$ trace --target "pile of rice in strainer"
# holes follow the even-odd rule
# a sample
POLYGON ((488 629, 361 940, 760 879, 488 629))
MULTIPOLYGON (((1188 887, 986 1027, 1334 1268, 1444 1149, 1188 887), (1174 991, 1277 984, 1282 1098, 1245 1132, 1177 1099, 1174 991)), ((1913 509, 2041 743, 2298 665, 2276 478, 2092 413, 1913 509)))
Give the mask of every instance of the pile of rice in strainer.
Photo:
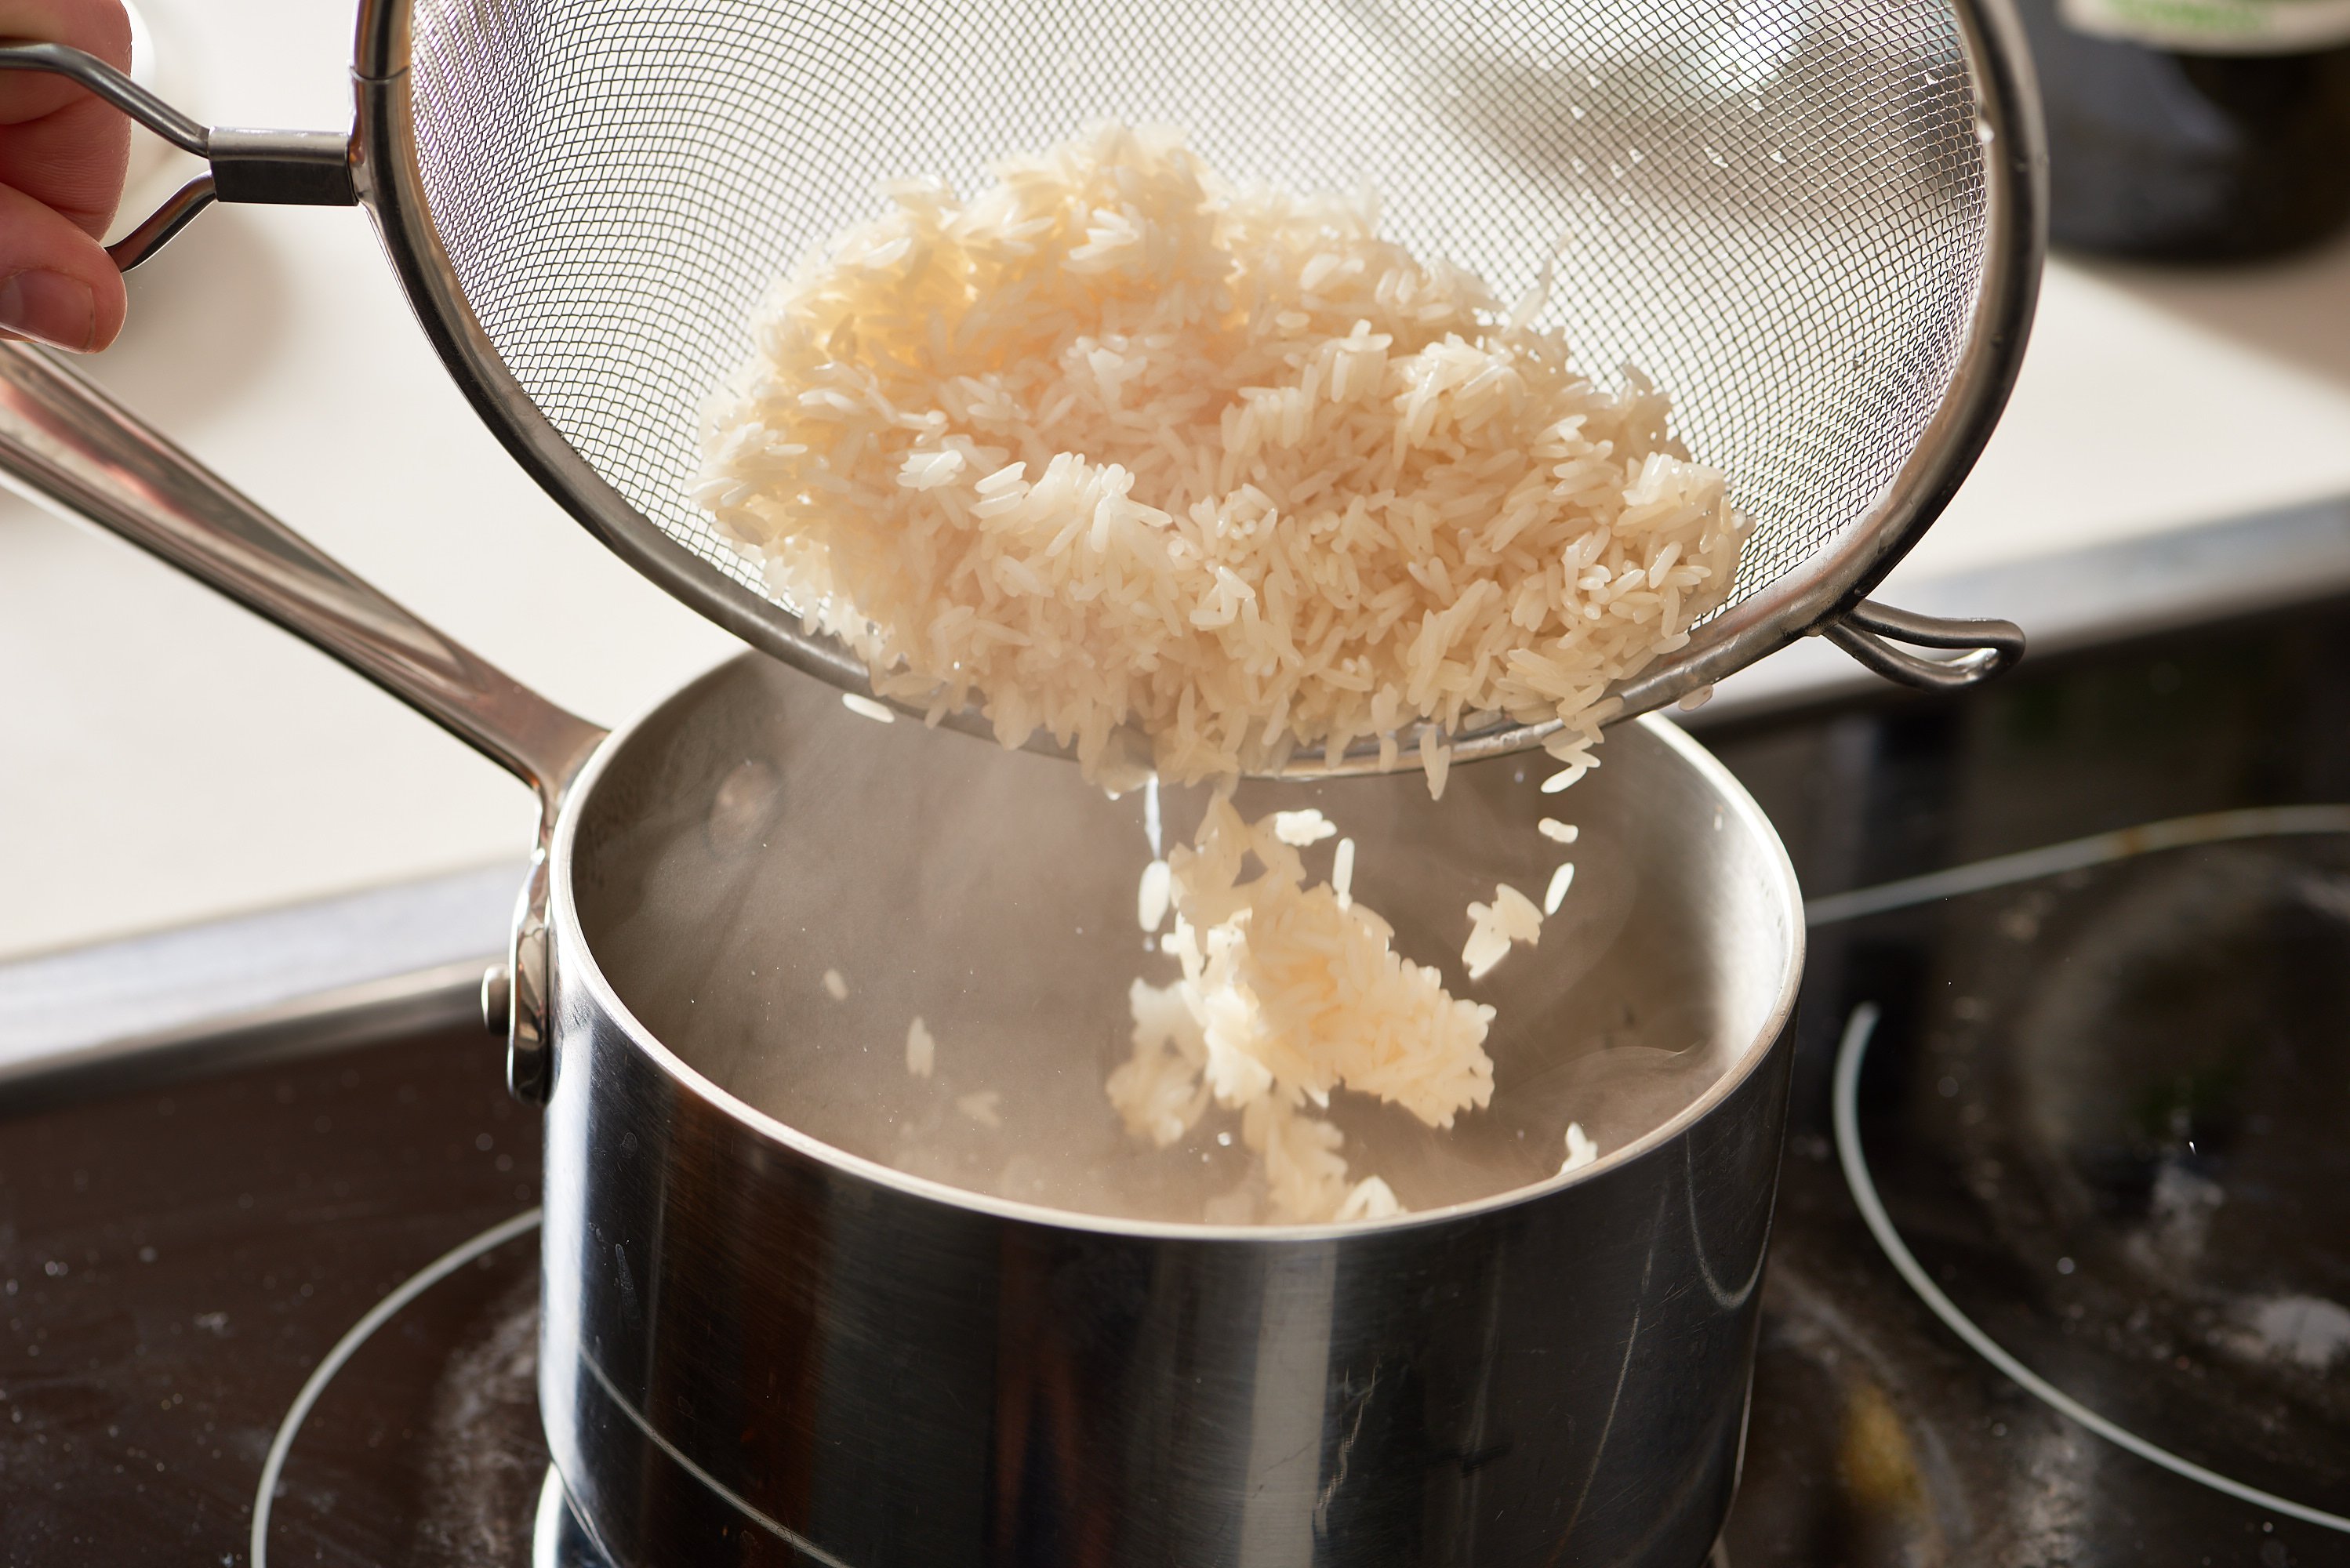
POLYGON ((1161 776, 1184 783, 1268 766, 1295 744, 1338 753, 1359 737, 1378 736, 1389 766, 1411 729, 1438 789, 1451 734, 1496 716, 1565 723, 1550 746, 1571 773, 1588 763, 1608 685, 1685 642, 1689 625, 1725 597, 1746 525, 1725 502, 1724 482, 1668 434, 1668 400, 1634 370, 1610 393, 1570 368, 1563 337, 1531 326, 1545 297, 1539 289, 1503 321, 1479 279, 1379 239, 1373 200, 1227 185, 1171 132, 1107 126, 1043 154, 1003 161, 995 184, 967 202, 935 180, 890 185, 893 212, 849 233, 781 284, 757 321, 755 358, 709 410, 705 472, 693 494, 785 597, 868 660, 876 691, 940 717, 976 699, 1007 746, 1044 727, 1104 780, 1124 769, 1120 731, 1146 733, 1161 776))

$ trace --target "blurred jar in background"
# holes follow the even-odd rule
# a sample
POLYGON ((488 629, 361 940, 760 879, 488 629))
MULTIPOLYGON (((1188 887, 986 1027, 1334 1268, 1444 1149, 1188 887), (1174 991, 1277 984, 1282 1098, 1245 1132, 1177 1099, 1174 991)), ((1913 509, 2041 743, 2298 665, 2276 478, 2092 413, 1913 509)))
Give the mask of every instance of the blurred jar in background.
POLYGON ((2076 249, 2175 261, 2225 261, 2279 254, 2321 241, 2350 222, 2350 0, 2019 0, 2043 97, 2050 144, 2052 240, 2076 249))

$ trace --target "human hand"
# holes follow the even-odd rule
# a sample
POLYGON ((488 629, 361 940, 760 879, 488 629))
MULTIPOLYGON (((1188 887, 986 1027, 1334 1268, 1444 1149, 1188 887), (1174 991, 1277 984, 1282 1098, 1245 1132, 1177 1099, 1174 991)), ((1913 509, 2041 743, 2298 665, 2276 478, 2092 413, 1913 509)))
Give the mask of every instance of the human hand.
MULTIPOLYGON (((130 126, 124 115, 64 78, 41 72, 0 72, 0 337, 23 337, 80 352, 103 348, 113 341, 122 325, 128 303, 120 274, 99 243, 122 195, 130 126)), ((0 37, 60 43, 83 50, 127 72, 130 66, 130 30, 120 0, 0 0, 0 37)))

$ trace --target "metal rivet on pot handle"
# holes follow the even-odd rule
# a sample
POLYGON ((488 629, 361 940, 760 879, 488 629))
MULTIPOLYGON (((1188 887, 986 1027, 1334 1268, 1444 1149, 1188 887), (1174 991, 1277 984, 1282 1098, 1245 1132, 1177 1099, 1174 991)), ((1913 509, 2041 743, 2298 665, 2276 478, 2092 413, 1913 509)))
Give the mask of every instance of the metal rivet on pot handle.
POLYGON ((54 42, 21 41, 0 44, 0 70, 26 70, 59 75, 74 80, 161 138, 212 164, 209 172, 189 182, 108 251, 119 267, 126 273, 153 254, 212 202, 306 205, 352 206, 359 201, 349 137, 345 133, 213 129, 183 114, 106 62, 83 51, 54 42))
POLYGON ((489 967, 484 971, 480 985, 480 1008, 484 1031, 494 1035, 506 1035, 510 1030, 512 1004, 511 968, 509 963, 502 962, 489 967))
POLYGON ((518 904, 505 971, 508 1003, 505 1019, 507 1085, 513 1096, 527 1105, 544 1105, 553 1088, 554 1039, 550 1012, 548 890, 546 854, 542 848, 518 904))
POLYGON ((1871 671, 1899 683, 1928 690, 1954 690, 1976 684, 2014 665, 2025 651, 2025 636, 2018 626, 2001 618, 1948 619, 1917 614, 1864 600, 1823 629, 1823 634, 1871 671), (1894 645, 1898 642, 1921 648, 1959 650, 1954 658, 1934 659, 1894 645))
POLYGON ((524 1104, 543 1105, 552 1089, 553 1033, 547 1007, 547 927, 536 896, 544 891, 544 878, 535 868, 513 930, 507 960, 485 969, 481 984, 481 1006, 484 1031, 507 1043, 506 1075, 509 1092, 524 1104))

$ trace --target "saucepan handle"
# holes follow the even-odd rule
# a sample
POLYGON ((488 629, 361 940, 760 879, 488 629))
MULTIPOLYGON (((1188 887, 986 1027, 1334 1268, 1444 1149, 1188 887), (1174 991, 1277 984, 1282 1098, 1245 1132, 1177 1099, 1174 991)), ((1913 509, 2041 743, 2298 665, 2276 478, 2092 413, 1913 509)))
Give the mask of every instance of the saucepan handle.
POLYGON ((0 70, 39 71, 71 78, 161 138, 210 163, 210 171, 192 180, 107 251, 120 270, 127 272, 153 254, 211 202, 351 206, 359 201, 348 136, 341 133, 210 128, 176 109, 102 59, 56 42, 0 41, 0 70))
POLYGON ((484 753, 533 787, 542 805, 538 853, 518 906, 509 961, 484 982, 485 1022, 509 1040, 509 1081, 525 1098, 543 1098, 551 1071, 546 1009, 548 872, 546 850, 563 795, 607 732, 536 694, 374 589, 44 351, 20 342, 0 342, 0 483, 54 510, 94 524, 148 550, 319 649, 484 753))
POLYGON ((20 342, 0 343, 0 482, 48 507, 89 522, 140 545, 326 652, 487 754, 534 787, 550 821, 564 790, 606 732, 536 694, 392 601, 304 539, 43 350, 20 342))

